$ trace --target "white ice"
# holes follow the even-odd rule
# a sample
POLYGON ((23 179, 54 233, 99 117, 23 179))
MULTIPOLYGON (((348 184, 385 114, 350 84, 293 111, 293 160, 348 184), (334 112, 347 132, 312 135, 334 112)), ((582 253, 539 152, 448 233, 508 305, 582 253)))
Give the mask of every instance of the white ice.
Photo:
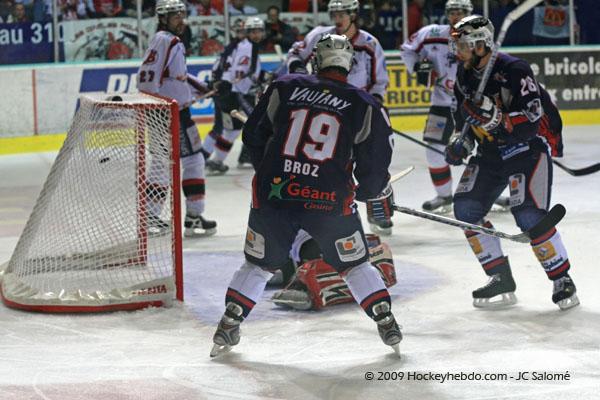
MULTIPOLYGON (((407 215, 395 215, 394 235, 385 239, 393 250, 399 282, 391 290, 395 314, 403 327, 402 360, 397 359, 390 348, 381 343, 374 324, 356 304, 337 306, 318 312, 282 311, 271 303, 268 291, 242 326, 242 341, 232 352, 218 360, 209 359, 212 334, 224 307, 223 298, 229 279, 242 261, 242 248, 250 196, 250 171, 233 168, 238 154, 232 154, 227 162, 233 167, 226 176, 209 178, 207 216, 218 220, 218 235, 207 239, 184 240, 185 302, 173 307, 96 315, 48 315, 23 312, 0 306, 0 399, 90 400, 103 399, 559 399, 591 399, 600 397, 600 301, 598 259, 600 252, 600 173, 575 178, 555 168, 553 202, 565 204, 568 214, 558 227, 568 250, 582 306, 565 312, 550 301, 552 287, 527 244, 502 242, 513 267, 519 302, 514 308, 497 311, 476 310, 471 304, 471 291, 487 281, 460 230, 407 215), (500 381, 456 381, 408 380, 408 373, 505 374, 514 378, 500 381), (532 372, 569 374, 569 380, 555 381, 532 380, 532 372), (404 372, 402 380, 378 381, 379 372, 404 372), (530 380, 515 380, 520 372, 528 372, 530 380), (364 380, 366 372, 374 372, 374 381, 364 380)), ((56 153, 0 156, 0 263, 8 260, 56 153)), ((425 164, 424 149, 397 137, 392 173, 413 164, 416 171, 395 184, 397 203, 415 208, 434 195, 425 164)), ((566 128, 564 163, 574 168, 600 162, 599 126, 566 128)), ((518 231, 510 214, 491 214, 497 228, 514 234, 518 231)), ((454 169, 455 184, 460 170, 454 169)))

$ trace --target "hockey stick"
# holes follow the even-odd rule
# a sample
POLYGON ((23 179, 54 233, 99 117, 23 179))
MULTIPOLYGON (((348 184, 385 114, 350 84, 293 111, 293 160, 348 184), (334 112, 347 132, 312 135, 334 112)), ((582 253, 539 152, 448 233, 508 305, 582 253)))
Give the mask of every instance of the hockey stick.
POLYGON ((395 182, 407 175, 414 170, 414 166, 410 166, 406 168, 395 174, 391 176, 389 182, 390 184, 395 182))
MULTIPOLYGON (((560 168, 569 174, 573 176, 583 176, 591 174, 600 171, 600 162, 583 168, 577 169, 570 168, 556 160, 552 158, 552 162, 560 168)), ((444 155, 444 152, 424 142, 414 138, 405 133, 395 130, 393 130, 394 133, 439 154, 444 155)), ((461 164, 466 165, 464 162, 461 164)))
POLYGON ((553 163, 566 172, 573 176, 582 176, 591 174, 600 171, 600 162, 583 168, 578 169, 574 169, 570 168, 559 162, 553 159, 553 163))
MULTIPOLYGON (((483 93, 498 55, 499 50, 504 40, 506 34, 509 28, 514 21, 530 10, 543 0, 526 0, 520 5, 508 14, 505 18, 490 57, 485 67, 484 72, 473 100, 476 104, 480 103, 483 96, 483 93)), ((464 140, 469 129, 469 124, 464 123, 458 143, 462 143, 464 140)))
POLYGON ((246 123, 248 116, 243 112, 236 109, 235 109, 230 112, 230 114, 231 116, 237 119, 243 123, 246 123))
POLYGON ((469 230, 500 238, 522 243, 528 243, 533 239, 547 232, 559 223, 567 212, 565 208, 562 204, 557 204, 549 211, 547 215, 532 228, 519 234, 509 234, 479 225, 464 222, 454 219, 427 212, 419 211, 409 208, 396 205, 393 206, 394 210, 403 213, 427 219, 460 228, 464 230, 469 230))

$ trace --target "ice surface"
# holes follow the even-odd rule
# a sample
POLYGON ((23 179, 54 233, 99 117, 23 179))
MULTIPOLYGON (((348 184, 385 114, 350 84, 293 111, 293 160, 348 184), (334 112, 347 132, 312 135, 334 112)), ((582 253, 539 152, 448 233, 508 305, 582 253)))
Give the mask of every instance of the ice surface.
MULTIPOLYGON (((403 327, 402 360, 396 358, 391 349, 381 343, 374 325, 356 304, 348 304, 313 313, 280 310, 269 301, 269 291, 242 326, 242 341, 232 352, 218 360, 209 359, 212 335, 224 307, 223 298, 229 280, 242 261, 242 250, 249 203, 251 172, 234 168, 237 154, 232 154, 228 161, 233 167, 226 176, 208 178, 206 216, 220 223, 216 237, 184 240, 185 302, 171 308, 93 315, 50 315, 26 313, 0 306, 0 399, 94 400, 99 399, 540 399, 597 399, 600 383, 600 301, 598 259, 600 240, 600 174, 575 178, 555 168, 553 201, 566 205, 567 214, 559 229, 568 250, 582 306, 563 313, 550 300, 552 288, 528 245, 503 241, 502 245, 512 262, 519 302, 514 308, 497 311, 474 310, 470 292, 487 281, 460 230, 406 215, 395 215, 394 235, 386 240, 393 250, 399 283, 391 289, 395 314, 403 327), (503 374, 516 378, 497 381, 453 380, 449 381, 407 380, 410 372, 428 373, 503 374), (535 381, 531 372, 569 373, 569 380, 535 381), (378 381, 379 372, 404 372, 403 380, 378 381), (529 372, 529 381, 516 381, 519 372, 529 372), (365 379, 367 371, 376 374, 373 382, 365 379)), ((39 192, 55 153, 0 157, 0 264, 9 258, 39 192)), ((415 171, 395 184, 396 202, 414 208, 434 196, 422 148, 398 136, 391 173, 415 164, 415 171)), ((577 168, 600 162, 599 126, 566 128, 564 164, 577 168)), ((497 228, 510 233, 518 232, 511 215, 494 213, 491 217, 497 228)), ((452 169, 456 184, 460 168, 452 169)))

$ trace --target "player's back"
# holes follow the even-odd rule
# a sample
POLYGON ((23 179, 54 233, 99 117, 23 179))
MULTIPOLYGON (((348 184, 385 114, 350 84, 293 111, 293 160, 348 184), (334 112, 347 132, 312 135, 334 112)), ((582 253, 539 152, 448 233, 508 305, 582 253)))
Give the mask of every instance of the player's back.
MULTIPOLYGON (((357 147, 376 135, 385 135, 387 142, 387 130, 381 124, 385 125, 387 116, 377 101, 368 93, 344 82, 312 75, 301 75, 292 74, 283 77, 274 83, 269 95, 269 103, 265 110, 269 117, 268 130, 272 133, 267 144, 262 162, 257 172, 258 194, 260 199, 278 207, 341 214, 353 213, 354 186, 352 178, 353 160, 361 155, 357 147), (374 132, 379 125, 379 132, 374 132)), ((247 125, 244 129, 245 137, 253 134, 247 125)), ((379 150, 385 160, 388 148, 379 150)), ((375 191, 381 189, 381 183, 377 179, 375 191)), ((359 182, 366 190, 369 182, 359 182)), ((377 151, 375 143, 373 151, 377 151)))

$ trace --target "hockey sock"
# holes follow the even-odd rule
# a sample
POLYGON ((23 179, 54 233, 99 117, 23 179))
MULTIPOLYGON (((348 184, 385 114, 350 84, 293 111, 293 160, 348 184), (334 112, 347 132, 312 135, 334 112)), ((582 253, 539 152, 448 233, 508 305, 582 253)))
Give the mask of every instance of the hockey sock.
POLYGON ((233 130, 225 129, 222 135, 217 142, 215 149, 214 159, 217 161, 224 161, 231 149, 236 138, 241 134, 241 130, 233 130))
POLYGON ((273 274, 260 268, 260 267, 246 260, 239 270, 235 272, 227 290, 225 301, 226 307, 230 303, 236 304, 242 308, 242 313, 241 320, 246 318, 264 291, 267 282, 273 274))
POLYGON ((391 299, 379 272, 370 262, 365 262, 350 269, 347 273, 342 275, 355 299, 365 311, 369 317, 375 320, 381 319, 387 317, 390 313, 384 314, 378 314, 376 317, 373 311, 373 307, 383 302, 387 302, 391 306, 391 299))
MULTIPOLYGON (((487 275, 490 276, 510 270, 507 257, 504 257, 499 238, 468 230, 466 230, 465 235, 474 253, 481 265, 487 275)), ((488 221, 484 221, 483 226, 493 229, 493 225, 488 221)))
POLYGON ((203 142, 202 149, 203 155, 204 153, 205 158, 207 158, 207 153, 209 157, 213 152, 215 147, 215 145, 220 135, 218 134, 213 130, 211 130, 207 136, 205 138, 203 142))
MULTIPOLYGON (((436 152, 430 149, 426 149, 426 156, 429 168, 431 179, 438 196, 443 197, 447 197, 452 195, 452 180, 450 167, 446 162, 443 155, 436 152)), ((434 144, 430 143, 431 146, 442 151, 444 150, 444 146, 440 144, 434 144)))
POLYGON ((567 275, 570 268, 570 264, 567 253, 559 233, 554 227, 551 230, 531 241, 531 245, 535 255, 541 264, 550 280, 557 280, 567 275))
POLYGON ((195 215, 201 215, 204 211, 205 186, 204 163, 204 158, 202 153, 197 153, 181 159, 181 163, 183 168, 182 179, 182 187, 186 201, 186 208, 188 212, 195 215))

